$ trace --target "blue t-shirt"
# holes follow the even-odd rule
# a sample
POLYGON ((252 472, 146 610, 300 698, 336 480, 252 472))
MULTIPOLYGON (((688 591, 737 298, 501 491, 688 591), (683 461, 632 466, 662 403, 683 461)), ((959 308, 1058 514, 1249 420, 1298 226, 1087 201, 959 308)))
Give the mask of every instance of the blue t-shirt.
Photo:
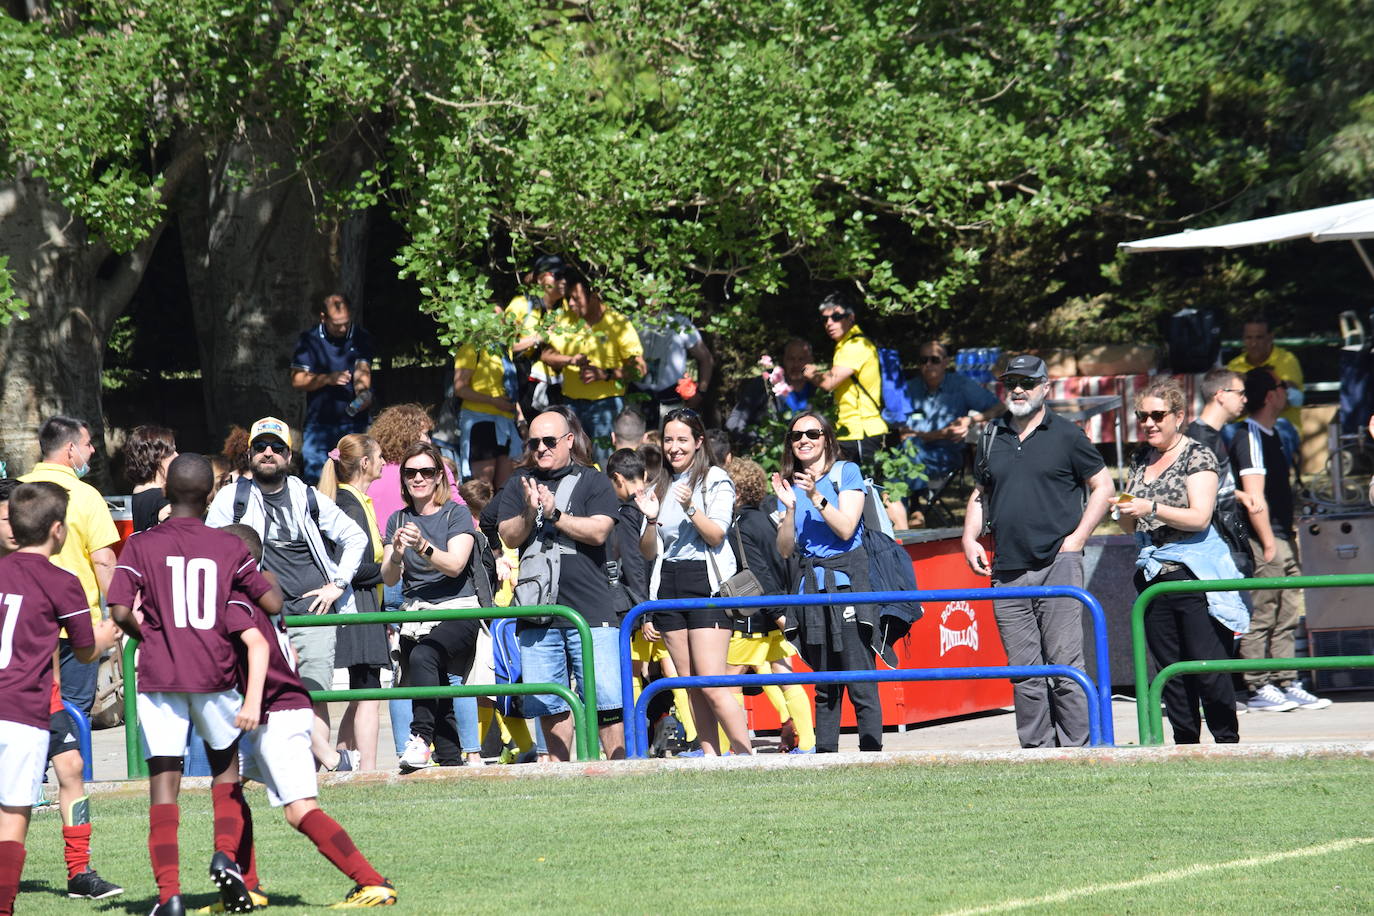
MULTIPOLYGON (((798 488, 793 490, 798 500, 794 517, 796 550, 800 555, 818 558, 831 557, 848 552, 862 543, 863 526, 862 517, 850 538, 841 540, 822 517, 820 511, 805 492, 798 488)), ((839 504, 839 491, 856 490, 864 493, 865 485, 861 471, 856 463, 843 461, 835 463, 840 469, 838 491, 834 483, 834 466, 816 485, 816 492, 832 504, 839 504)), ((825 570, 818 567, 815 571, 817 579, 816 588, 823 589, 825 582, 825 570)), ((839 585, 849 585, 849 577, 842 572, 834 571, 835 583, 839 585)))
POLYGON ((805 382, 799 387, 793 389, 779 399, 783 407, 793 415, 809 409, 811 400, 817 388, 811 382, 805 382))
MULTIPOLYGON (((931 392, 920 373, 908 380, 905 386, 911 409, 906 422, 906 427, 919 432, 929 432, 942 429, 972 411, 985 412, 1000 403, 995 395, 970 378, 949 372, 937 390, 931 392)), ((963 464, 962 443, 949 440, 923 441, 908 439, 906 446, 915 451, 926 466, 926 474, 948 474, 963 464)))
MULTIPOLYGON (((371 363, 375 352, 373 340, 369 332, 354 323, 343 338, 329 337, 322 323, 300 334, 290 367, 313 373, 334 373, 347 370, 352 372, 359 361, 371 363)), ((358 414, 356 418, 350 418, 345 408, 357 395, 351 383, 345 386, 328 385, 307 394, 305 426, 338 424, 353 419, 363 422, 365 411, 358 414)))

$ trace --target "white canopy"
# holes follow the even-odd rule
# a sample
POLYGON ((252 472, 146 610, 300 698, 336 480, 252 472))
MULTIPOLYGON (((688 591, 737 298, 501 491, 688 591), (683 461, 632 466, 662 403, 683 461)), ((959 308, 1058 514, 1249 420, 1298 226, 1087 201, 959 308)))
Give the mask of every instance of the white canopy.
POLYGON ((1118 244, 1121 248, 1134 252, 1168 251, 1212 247, 1232 248, 1306 238, 1316 241, 1355 240, 1374 237, 1374 198, 1224 225, 1118 244))

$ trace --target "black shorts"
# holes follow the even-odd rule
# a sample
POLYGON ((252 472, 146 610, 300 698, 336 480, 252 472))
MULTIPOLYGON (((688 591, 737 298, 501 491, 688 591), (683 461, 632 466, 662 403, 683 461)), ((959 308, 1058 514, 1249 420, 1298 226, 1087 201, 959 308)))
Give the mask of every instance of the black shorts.
MULTIPOLYGON (((706 561, 689 560, 661 563, 658 598, 703 598, 711 596, 706 561)), ((703 609, 687 611, 652 611, 654 626, 661 632, 709 628, 733 629, 734 618, 723 609, 703 609)))
POLYGON ((851 440, 837 440, 837 444, 844 458, 857 464, 865 477, 871 476, 877 481, 880 477, 876 463, 877 453, 883 449, 885 436, 877 435, 851 440))
POLYGON ((372 689, 381 687, 380 666, 359 664, 348 666, 349 684, 349 689, 372 689))
POLYGON ((477 461, 490 460, 509 454, 508 449, 498 444, 496 436, 496 426, 494 422, 477 422, 470 428, 468 445, 470 461, 477 461))
POLYGON ((50 717, 50 724, 48 754, 49 759, 68 751, 80 751, 80 744, 76 726, 70 715, 65 708, 52 713, 50 717))

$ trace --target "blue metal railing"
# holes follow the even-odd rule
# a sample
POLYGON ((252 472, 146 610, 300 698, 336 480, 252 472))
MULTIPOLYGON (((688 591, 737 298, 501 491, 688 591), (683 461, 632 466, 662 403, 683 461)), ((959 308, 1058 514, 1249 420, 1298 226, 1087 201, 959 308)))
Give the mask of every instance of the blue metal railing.
MULTIPOLYGON (((1081 602, 1093 617, 1096 684, 1086 681, 1090 719, 1097 717, 1101 745, 1114 746, 1114 732, 1111 703, 1111 678, 1105 614, 1097 598, 1081 588, 1062 586, 1042 586, 843 593, 835 594, 775 595, 746 598, 711 598, 667 599, 643 602, 629 611, 622 622, 619 637, 622 697, 633 697, 633 667, 631 643, 638 621, 646 612, 674 610, 774 608, 832 604, 854 605, 911 602, 935 603, 962 600, 1068 597, 1081 602)), ((1071 673, 1080 671, 1066 666, 1004 666, 993 668, 915 669, 875 672, 827 672, 828 678, 809 680, 810 675, 799 673, 788 675, 750 675, 660 679, 644 689, 663 684, 658 690, 683 687, 817 683, 1002 678, 1006 677, 1065 676, 1085 684, 1071 673), (924 672, 961 672, 942 676, 924 672), (982 670, 999 673, 982 675, 982 670), (686 683, 704 680, 712 683, 686 683)), ((638 715, 626 723, 627 756, 647 756, 647 739, 641 732, 641 720, 638 715)))
POLYGON ((63 700, 62 705, 75 724, 80 752, 83 759, 83 780, 89 782, 93 780, 93 770, 91 728, 88 717, 75 705, 63 700))

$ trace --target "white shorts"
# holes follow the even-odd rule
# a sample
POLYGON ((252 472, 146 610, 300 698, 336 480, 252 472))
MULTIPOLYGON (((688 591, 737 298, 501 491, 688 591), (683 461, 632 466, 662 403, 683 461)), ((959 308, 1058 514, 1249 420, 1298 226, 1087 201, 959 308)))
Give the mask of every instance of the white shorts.
POLYGON ((306 708, 275 711, 269 714, 266 722, 244 736, 239 747, 241 776, 263 783, 266 787, 270 804, 275 807, 318 796, 315 759, 311 747, 311 736, 314 720, 313 709, 306 708))
POLYGON ((34 804, 46 769, 49 734, 47 730, 21 723, 0 719, 0 805, 29 808, 34 804))
POLYGON ((231 689, 215 693, 138 692, 137 708, 142 735, 145 757, 183 757, 186 753, 189 726, 194 723, 201 739, 215 750, 223 750, 229 747, 241 733, 235 722, 242 704, 242 697, 236 690, 231 689))

